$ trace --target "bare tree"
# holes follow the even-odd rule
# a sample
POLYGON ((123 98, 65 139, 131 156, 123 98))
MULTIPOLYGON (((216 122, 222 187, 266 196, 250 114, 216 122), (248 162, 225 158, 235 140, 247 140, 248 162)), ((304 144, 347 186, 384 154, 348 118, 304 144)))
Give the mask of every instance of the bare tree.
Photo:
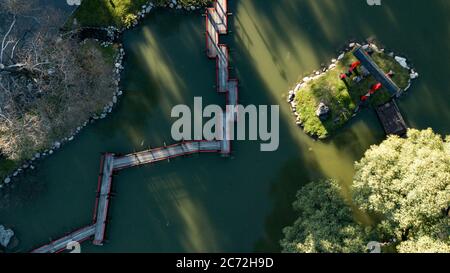
POLYGON ((28 157, 37 150, 47 146, 57 138, 69 133, 88 117, 98 110, 99 105, 105 105, 110 97, 102 94, 106 93, 113 94, 112 74, 112 68, 107 64, 98 48, 94 45, 80 45, 77 41, 61 38, 56 27, 61 21, 56 12, 37 13, 28 0, 1 0, 1 10, 6 28, 0 30, 0 153, 12 159, 22 159, 28 157))

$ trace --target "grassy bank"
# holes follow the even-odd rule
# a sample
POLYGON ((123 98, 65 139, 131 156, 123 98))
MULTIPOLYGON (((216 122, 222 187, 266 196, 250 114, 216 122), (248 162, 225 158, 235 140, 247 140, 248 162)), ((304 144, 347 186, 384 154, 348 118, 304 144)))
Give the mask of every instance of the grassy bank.
MULTIPOLYGON (((340 74, 347 72, 349 65, 358 60, 353 56, 352 52, 347 52, 341 60, 336 62, 336 67, 327 71, 327 72, 305 84, 297 93, 295 99, 297 112, 305 132, 311 135, 322 139, 331 135, 338 129, 344 125, 352 116, 361 96, 366 94, 372 85, 377 83, 375 79, 370 76, 357 83, 349 79, 346 80, 347 84, 340 78, 340 74), (329 117, 325 120, 321 120, 316 114, 316 110, 321 102, 325 103, 330 109, 329 117)), ((400 66, 393 58, 382 52, 375 51, 372 56, 373 60, 378 64, 383 71, 388 72, 391 70, 395 73, 393 80, 401 89, 405 89, 409 81, 409 71, 400 66)), ((384 87, 369 98, 369 105, 378 105, 386 102, 391 98, 388 92, 384 87)))
MULTIPOLYGON (((74 12, 74 17, 81 26, 99 27, 110 26, 122 27, 126 25, 126 22, 142 9, 142 5, 146 4, 149 0, 84 0, 79 8, 74 12)), ((184 6, 204 6, 211 2, 211 0, 177 0, 178 3, 184 6)), ((154 0, 153 3, 157 5, 164 5, 170 2, 169 0, 154 0)))

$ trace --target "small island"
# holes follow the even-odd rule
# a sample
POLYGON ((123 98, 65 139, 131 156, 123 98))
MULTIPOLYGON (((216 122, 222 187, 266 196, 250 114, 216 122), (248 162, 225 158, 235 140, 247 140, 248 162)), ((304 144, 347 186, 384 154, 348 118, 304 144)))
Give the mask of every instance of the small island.
POLYGON ((297 124, 302 127, 307 134, 318 139, 325 139, 334 133, 351 119, 363 106, 374 107, 382 105, 388 102, 394 97, 399 96, 410 87, 411 79, 417 78, 418 74, 410 68, 405 58, 398 57, 393 53, 387 53, 372 43, 363 45, 352 43, 337 59, 333 59, 331 65, 323 68, 312 76, 303 78, 301 82, 297 84, 293 90, 289 91, 288 100, 297 119, 297 124), (367 60, 361 60, 372 63, 362 63, 357 53, 367 60), (373 75, 382 70, 383 74, 373 75))

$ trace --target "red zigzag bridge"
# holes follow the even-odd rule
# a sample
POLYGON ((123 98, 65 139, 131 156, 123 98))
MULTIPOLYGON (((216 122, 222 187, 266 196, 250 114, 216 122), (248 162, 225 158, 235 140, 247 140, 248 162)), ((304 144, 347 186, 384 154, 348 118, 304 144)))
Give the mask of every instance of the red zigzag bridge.
MULTIPOLYGON (((211 141, 190 141, 121 156, 117 156, 112 153, 107 153, 102 155, 96 200, 92 224, 77 230, 32 251, 34 253, 55 253, 64 251, 71 243, 76 242, 80 243, 92 238, 95 245, 104 245, 108 211, 111 193, 112 177, 114 172, 129 168, 157 162, 196 153, 219 153, 227 155, 231 153, 231 139, 227 134, 227 127, 236 121, 235 114, 227 111, 226 115, 224 115, 223 129, 224 135, 223 140, 211 141)), ((226 105, 238 105, 238 79, 229 79, 229 51, 227 46, 219 43, 219 34, 228 34, 228 13, 227 0, 215 0, 214 7, 206 9, 206 52, 208 57, 216 60, 217 86, 217 92, 226 94, 226 105)))

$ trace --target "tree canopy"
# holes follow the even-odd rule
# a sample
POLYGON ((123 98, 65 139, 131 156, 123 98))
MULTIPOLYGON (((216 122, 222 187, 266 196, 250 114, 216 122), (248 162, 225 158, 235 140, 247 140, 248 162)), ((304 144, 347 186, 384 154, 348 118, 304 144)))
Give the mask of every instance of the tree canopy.
POLYGON ((314 183, 310 183, 302 188, 297 194, 297 198, 293 205, 299 216, 293 225, 284 229, 285 238, 281 242, 282 247, 284 252, 326 253, 341 253, 364 252, 367 241, 363 228, 353 221, 352 211, 340 195, 340 189, 338 184, 332 180, 325 180, 314 183))
POLYGON ((406 241, 400 243, 397 247, 397 251, 401 253, 450 253, 450 245, 444 241, 440 240, 427 236, 422 236, 417 239, 410 239, 406 241))
POLYGON ((376 226, 381 239, 395 239, 399 241, 411 241, 403 245, 402 250, 411 249, 412 242, 417 242, 421 245, 428 245, 431 241, 440 240, 450 246, 450 218, 448 214, 450 206, 450 145, 449 138, 445 140, 430 129, 421 131, 410 129, 406 139, 395 136, 390 137, 378 146, 371 147, 360 161, 355 164, 356 173, 354 177, 353 188, 353 198, 355 203, 366 212, 381 216, 383 220, 376 226), (427 237, 421 239, 422 235, 427 237))
POLYGON ((341 197, 338 184, 334 180, 329 180, 308 184, 299 191, 293 207, 300 215, 293 225, 284 229, 285 238, 280 242, 284 252, 363 252, 371 238, 398 252, 439 252, 450 253, 450 137, 444 139, 429 129, 423 131, 409 130, 406 138, 391 136, 379 145, 371 147, 360 161, 355 163, 355 173, 352 189, 354 205, 363 212, 373 216, 376 222, 373 226, 365 228, 355 222, 350 208, 341 197))

